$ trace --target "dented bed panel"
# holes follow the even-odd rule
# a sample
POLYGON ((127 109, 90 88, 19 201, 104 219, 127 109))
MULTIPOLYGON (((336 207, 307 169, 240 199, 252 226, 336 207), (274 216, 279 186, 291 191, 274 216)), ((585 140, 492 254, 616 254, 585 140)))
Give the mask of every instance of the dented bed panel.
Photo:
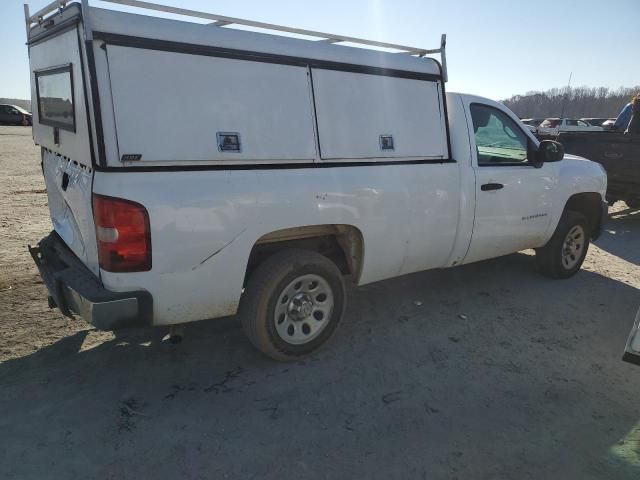
POLYGON ((43 150, 43 170, 47 192, 50 215, 54 229, 75 255, 95 274, 99 273, 95 232, 92 210, 92 192, 93 170, 85 165, 47 150, 43 150))
POLYGON ((153 269, 147 272, 119 274, 103 271, 101 277, 105 287, 112 291, 147 290, 154 298, 154 324, 179 323, 234 314, 238 305, 250 252, 255 243, 269 233, 310 225, 348 225, 361 232, 364 243, 364 253, 359 283, 364 284, 419 270, 446 266, 458 221, 459 165, 455 163, 395 165, 294 169, 158 172, 96 172, 94 187, 96 193, 124 198, 143 204, 149 211, 153 257, 153 269), (407 241, 416 228, 420 232, 407 241))

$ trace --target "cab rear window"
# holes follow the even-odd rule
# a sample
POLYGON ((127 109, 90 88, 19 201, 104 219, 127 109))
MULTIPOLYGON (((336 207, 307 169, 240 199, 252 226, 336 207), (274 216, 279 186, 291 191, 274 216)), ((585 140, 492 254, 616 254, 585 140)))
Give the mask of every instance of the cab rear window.
POLYGON ((35 72, 37 95, 37 100, 39 123, 75 132, 75 117, 73 91, 73 82, 71 64, 35 72))

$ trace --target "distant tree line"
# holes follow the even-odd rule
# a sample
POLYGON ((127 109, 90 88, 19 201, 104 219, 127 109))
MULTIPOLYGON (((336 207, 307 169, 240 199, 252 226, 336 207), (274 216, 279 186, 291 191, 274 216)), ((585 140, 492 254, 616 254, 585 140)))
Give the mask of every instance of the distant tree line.
POLYGON ((521 118, 537 118, 558 117, 562 116, 568 118, 615 118, 623 107, 628 103, 633 95, 640 92, 640 86, 629 88, 622 87, 612 90, 605 87, 573 87, 554 88, 543 92, 531 91, 523 95, 515 95, 502 102, 521 118))

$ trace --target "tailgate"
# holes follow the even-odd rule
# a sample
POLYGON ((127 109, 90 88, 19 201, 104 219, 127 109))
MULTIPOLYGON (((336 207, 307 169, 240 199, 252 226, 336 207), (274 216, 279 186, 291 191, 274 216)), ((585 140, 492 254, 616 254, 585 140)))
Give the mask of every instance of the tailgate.
POLYGON ((48 203, 50 214, 54 229, 76 256, 95 274, 99 275, 97 248, 92 210, 92 192, 93 170, 89 167, 43 148, 42 164, 48 198, 48 203))

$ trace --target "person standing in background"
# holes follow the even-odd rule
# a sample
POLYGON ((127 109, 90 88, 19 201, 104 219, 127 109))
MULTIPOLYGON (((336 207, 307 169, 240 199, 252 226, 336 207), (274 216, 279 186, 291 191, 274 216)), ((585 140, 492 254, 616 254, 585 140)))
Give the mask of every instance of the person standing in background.
POLYGON ((640 93, 634 97, 631 103, 631 117, 628 126, 624 134, 629 134, 640 135, 640 93))
POLYGON ((632 114, 633 102, 637 96, 633 96, 628 104, 626 104, 620 112, 614 124, 613 129, 619 131, 625 131, 627 128, 630 122, 632 114))

